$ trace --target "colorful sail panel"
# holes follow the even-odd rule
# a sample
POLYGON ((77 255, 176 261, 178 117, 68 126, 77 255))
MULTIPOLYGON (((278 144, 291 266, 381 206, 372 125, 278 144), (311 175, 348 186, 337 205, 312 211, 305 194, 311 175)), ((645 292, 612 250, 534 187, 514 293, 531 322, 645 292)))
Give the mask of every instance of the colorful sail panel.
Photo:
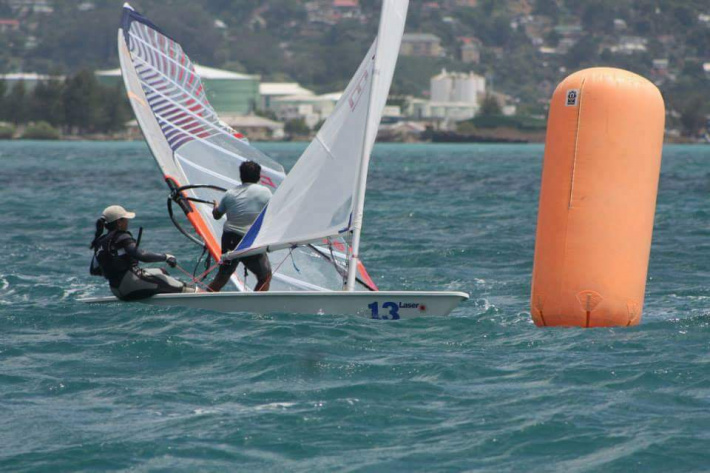
MULTIPOLYGON (((119 34, 119 54, 125 85, 137 119, 152 152, 165 178, 177 187, 190 184, 212 185, 227 188, 239 185, 239 165, 246 160, 257 161, 262 167, 262 183, 275 190, 284 179, 283 167, 237 136, 236 132, 221 121, 207 99, 203 85, 192 63, 179 44, 159 29, 156 25, 126 4, 119 34)), ((273 277, 272 288, 282 290, 312 290, 339 289, 342 285, 342 275, 327 253, 304 248, 292 252, 284 251, 271 256, 272 266, 281 265, 280 272, 273 277)), ((190 203, 189 220, 205 242, 214 258, 218 259, 221 254, 220 241, 223 222, 212 219, 212 205, 190 203)), ((221 193, 208 189, 191 189, 185 193, 191 197, 210 202, 221 198, 221 193)), ((246 288, 236 277, 232 279, 241 291, 246 288)), ((338 256, 340 266, 345 256, 338 256)))

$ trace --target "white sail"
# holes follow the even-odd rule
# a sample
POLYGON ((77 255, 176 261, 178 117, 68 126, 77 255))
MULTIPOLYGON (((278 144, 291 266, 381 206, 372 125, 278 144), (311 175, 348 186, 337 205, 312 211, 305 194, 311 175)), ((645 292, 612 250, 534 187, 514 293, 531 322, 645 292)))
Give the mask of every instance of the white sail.
MULTIPOLYGON (((166 180, 173 188, 193 184, 230 188, 239 184, 239 165, 246 160, 257 161, 262 167, 262 183, 275 191, 285 177, 282 167, 252 146, 221 121, 207 99, 202 83, 192 63, 179 44, 164 33, 153 23, 126 4, 118 37, 119 55, 125 84, 132 107, 149 146, 166 180)), ((305 248, 290 254, 272 255, 272 265, 277 266, 288 256, 294 261, 283 265, 272 282, 273 289, 290 290, 312 290, 335 289, 342 287, 342 269, 336 268, 331 259, 338 253, 305 248)), ((220 241, 223 222, 212 219, 212 205, 188 202, 189 210, 187 217, 215 259, 219 259, 221 255, 220 241)), ((200 188, 184 191, 188 196, 210 202, 221 198, 221 193, 211 189, 200 188)), ((235 273, 233 280, 239 290, 246 289, 235 273)), ((339 257, 342 265, 344 254, 339 257)))
POLYGON ((295 246, 343 234, 351 230, 362 217, 362 212, 357 205, 358 199, 364 199, 364 185, 360 176, 367 171, 367 166, 390 87, 403 32, 408 0, 384 0, 379 33, 343 94, 334 111, 278 189, 267 207, 262 213, 231 257, 295 246))

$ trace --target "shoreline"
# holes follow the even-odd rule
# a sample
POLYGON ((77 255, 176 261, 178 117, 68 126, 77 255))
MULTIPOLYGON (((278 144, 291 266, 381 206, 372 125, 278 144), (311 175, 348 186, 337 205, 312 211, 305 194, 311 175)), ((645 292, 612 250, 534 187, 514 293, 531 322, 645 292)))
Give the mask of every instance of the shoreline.
MULTIPOLYGON (((528 132, 506 128, 498 128, 496 129, 487 129, 485 133, 434 132, 421 138, 409 135, 400 139, 394 139, 390 136, 378 139, 376 143, 424 144, 428 143, 437 144, 465 144, 469 143, 486 144, 545 144, 545 132, 528 132)), ((73 135, 64 135, 54 139, 25 139, 20 137, 6 138, 0 138, 0 143, 5 142, 39 141, 80 142, 133 142, 144 141, 142 134, 137 136, 122 133, 113 135, 99 134, 73 135)), ((706 138, 694 138, 678 136, 671 136, 667 134, 664 138, 664 144, 694 144, 701 145, 710 143, 706 138)), ((265 143, 306 143, 311 141, 312 137, 299 136, 289 139, 274 140, 261 138, 252 142, 265 143)))

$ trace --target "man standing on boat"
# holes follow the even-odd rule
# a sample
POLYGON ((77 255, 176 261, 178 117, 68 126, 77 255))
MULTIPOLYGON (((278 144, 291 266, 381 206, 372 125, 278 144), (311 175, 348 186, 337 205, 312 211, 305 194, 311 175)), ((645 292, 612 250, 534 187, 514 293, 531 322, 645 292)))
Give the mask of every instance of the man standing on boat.
MULTIPOLYGON (((240 165, 240 177, 242 184, 226 192, 219 204, 215 201, 215 206, 213 210, 213 218, 219 219, 226 214, 227 218, 224 224, 221 245, 223 254, 235 249, 254 221, 272 197, 269 189, 259 184, 261 177, 261 167, 257 162, 247 161, 240 165)), ((222 262, 214 279, 209 285, 210 291, 219 292, 229 280, 240 262, 257 277, 256 291, 268 291, 272 274, 270 263, 267 254, 261 254, 222 262)))

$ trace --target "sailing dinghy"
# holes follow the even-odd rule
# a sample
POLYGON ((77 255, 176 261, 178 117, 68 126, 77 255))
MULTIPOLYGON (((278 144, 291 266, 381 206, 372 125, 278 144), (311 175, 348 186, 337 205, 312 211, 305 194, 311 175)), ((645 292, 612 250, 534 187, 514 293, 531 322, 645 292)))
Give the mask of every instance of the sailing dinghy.
MULTIPOLYGON (((236 179, 239 164, 248 159, 261 163, 263 183, 275 189, 272 199, 256 220, 237 248, 223 257, 229 259, 267 252, 274 268, 271 292, 252 292, 244 282, 234 278, 236 291, 192 294, 160 294, 139 302, 156 305, 175 305, 226 312, 325 314, 354 315, 380 319, 447 315, 469 296, 462 292, 422 291, 379 291, 366 272, 359 256, 360 240, 368 167, 383 109, 386 103, 402 38, 408 4, 408 0, 384 0, 377 36, 332 113, 286 177, 281 167, 220 121, 210 105, 192 64, 178 44, 126 3, 119 38, 119 54, 126 88, 139 124, 172 192, 170 197, 183 209, 205 247, 216 260, 220 257, 219 239, 222 223, 211 218, 211 201, 220 198, 221 189, 239 184, 236 179), (291 258, 294 265, 282 263, 291 258)), ((118 301, 113 297, 83 299, 95 303, 118 301)))

